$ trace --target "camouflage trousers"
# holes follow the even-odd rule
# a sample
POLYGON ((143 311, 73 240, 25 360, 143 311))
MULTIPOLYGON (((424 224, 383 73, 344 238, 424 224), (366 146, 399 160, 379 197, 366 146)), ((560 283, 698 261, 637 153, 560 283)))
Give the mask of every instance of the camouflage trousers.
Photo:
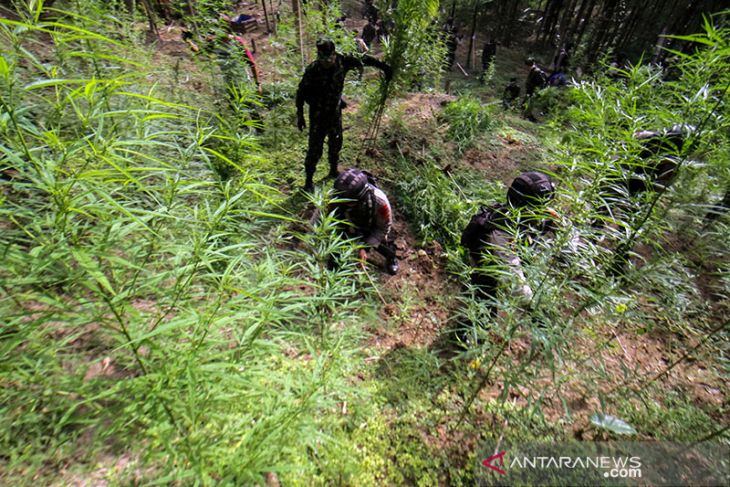
POLYGON ((336 113, 325 116, 318 113, 310 113, 308 148, 305 160, 305 172, 307 177, 307 181, 311 181, 316 169, 318 163, 322 156, 325 137, 328 139, 328 159, 331 173, 336 173, 339 160, 339 155, 343 142, 342 113, 340 109, 336 109, 336 113))

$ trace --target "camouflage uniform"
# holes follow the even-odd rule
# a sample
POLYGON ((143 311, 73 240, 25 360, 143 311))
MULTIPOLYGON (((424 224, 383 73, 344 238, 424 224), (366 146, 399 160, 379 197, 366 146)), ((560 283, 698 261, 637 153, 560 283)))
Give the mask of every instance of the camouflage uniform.
POLYGON ((551 179, 543 173, 532 171, 521 174, 514 180, 507 193, 508 204, 497 204, 481 209, 474 215, 462 234, 461 245, 467 249, 473 269, 470 278, 478 296, 485 298, 493 298, 503 279, 506 270, 516 276, 516 287, 513 292, 528 300, 532 298, 533 292, 528 283, 523 270, 521 261, 516 251, 515 241, 518 237, 530 241, 542 235, 553 234, 558 230, 556 219, 558 215, 544 205, 554 194, 554 185, 551 179), (520 208, 528 210, 521 213, 520 208))
POLYGON ((605 204, 598 208, 598 213, 603 216, 611 215, 611 206, 621 207, 632 206, 626 197, 634 197, 647 191, 661 191, 667 188, 672 182, 676 174, 682 154, 686 153, 685 143, 688 136, 694 129, 690 126, 676 125, 670 128, 659 131, 643 131, 635 133, 634 138, 641 144, 641 149, 636 159, 629 161, 622 161, 616 169, 616 173, 606 178, 606 183, 601 190, 601 196, 605 204))
POLYGON ((569 52, 570 46, 562 47, 559 52, 555 57, 553 61, 554 72, 561 72, 565 73, 568 69, 570 56, 569 52))
MULTIPOLYGON (((356 57, 334 52, 334 44, 327 40, 327 48, 331 46, 332 52, 327 54, 334 56, 333 62, 329 64, 321 58, 313 62, 307 67, 299 85, 296 97, 297 114, 299 127, 303 128, 304 117, 303 112, 305 101, 309 106, 309 140, 308 149, 305 159, 306 189, 311 190, 313 176, 323 151, 324 139, 328 137, 328 157, 331 178, 336 175, 343 138, 342 131, 342 110, 344 103, 341 98, 347 73, 356 68, 362 75, 363 65, 374 66, 383 70, 389 78, 391 69, 385 64, 370 56, 362 56, 362 60, 356 57)), ((317 46, 321 56, 320 46, 323 42, 319 41, 317 46)))
POLYGON ((333 211, 338 220, 348 223, 343 227, 350 236, 359 238, 367 248, 375 250, 386 258, 386 267, 389 273, 394 274, 398 271, 398 263, 394 244, 390 240, 390 235, 393 222, 391 206, 387 197, 383 191, 376 186, 374 178, 368 173, 352 167, 339 175, 333 184, 338 196, 347 200, 333 204, 328 210, 333 211))
MULTIPOLYGON (((647 191, 665 191, 671 184, 683 159, 691 149, 689 137, 696 129, 691 125, 676 125, 670 128, 657 131, 642 131, 634 134, 634 138, 639 142, 641 149, 636 158, 621 162, 616 169, 616 173, 607 177, 600 191, 600 205, 596 209, 597 216, 593 223, 594 227, 600 227, 613 220, 618 209, 630 214, 640 210, 645 201, 634 199, 647 191)), ((608 270, 611 275, 623 275, 630 260, 631 241, 627 240, 619 243, 614 252, 614 258, 608 270)))
POLYGON ((545 72, 541 69, 535 64, 532 64, 528 73, 525 85, 525 96, 528 97, 532 96, 535 92, 545 86, 547 77, 545 72))
POLYGON ((377 37, 377 30, 376 26, 372 23, 368 22, 363 28, 361 36, 366 45, 370 47, 377 37))
POLYGON ((511 78, 509 84, 505 86, 502 99, 503 105, 505 109, 511 108, 515 102, 519 98, 520 92, 520 88, 517 84, 517 78, 511 78))
POLYGON ((386 244, 392 225, 392 210, 387 197, 381 189, 370 185, 365 193, 354 206, 340 205, 335 205, 335 213, 340 220, 350 222, 352 226, 348 227, 349 233, 362 239, 365 245, 377 250, 387 257, 394 255, 391 249, 386 244))
POLYGON ((531 59, 527 59, 526 64, 530 67, 525 84, 525 96, 523 100, 524 112, 524 116, 528 119, 534 122, 536 119, 533 113, 534 105, 532 98, 535 92, 545 87, 547 80, 547 74, 531 59))

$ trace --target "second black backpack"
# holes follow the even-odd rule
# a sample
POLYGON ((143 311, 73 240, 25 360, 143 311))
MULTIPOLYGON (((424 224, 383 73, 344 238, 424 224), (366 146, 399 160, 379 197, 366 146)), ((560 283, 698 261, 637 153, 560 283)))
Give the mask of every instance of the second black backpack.
POLYGON ((507 209, 506 205, 500 204, 495 204, 488 207, 481 207, 477 213, 472 218, 462 233, 461 240, 461 245, 466 248, 474 259, 478 259, 479 255, 482 251, 485 243, 490 234, 495 230, 504 227, 507 221, 507 209))

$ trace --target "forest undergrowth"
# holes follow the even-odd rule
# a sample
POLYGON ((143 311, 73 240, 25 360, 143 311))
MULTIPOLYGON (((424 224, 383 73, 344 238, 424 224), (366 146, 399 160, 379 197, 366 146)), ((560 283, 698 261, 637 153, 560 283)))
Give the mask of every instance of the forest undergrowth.
MULTIPOLYGON (((346 83, 345 140, 340 168, 358 166, 372 171, 395 207, 395 239, 402 265, 399 276, 386 276, 375 261, 363 270, 356 264, 357 243, 344 238, 326 209, 332 197, 321 161, 312 196, 301 192, 306 137, 296 130, 293 98, 302 67, 294 17, 284 8, 275 35, 258 35, 264 89, 261 96, 234 55, 203 50, 196 54, 174 37, 150 45, 144 20, 105 2, 55 3, 56 11, 34 1, 18 15, 1 17, 0 212, 0 385, 0 481, 11 484, 472 485, 481 444, 502 437, 512 441, 615 439, 693 441, 727 437, 728 217, 706 218, 730 182, 728 143, 728 30, 709 18, 693 54, 681 54, 680 77, 666 82, 659 69, 640 64, 614 76, 598 73, 561 91, 550 89, 540 95, 543 124, 528 122, 493 99, 497 81, 463 81, 448 95, 432 60, 420 65, 414 60, 443 54, 443 45, 429 25, 439 3, 429 2, 421 16, 411 14, 421 3, 401 0, 394 15, 419 42, 396 38, 375 54, 397 60, 396 76, 390 85, 371 73, 346 83), (511 291, 520 283, 505 271, 506 284, 491 303, 475 297, 459 240, 462 230, 479 206, 503 200, 507 185, 519 172, 532 169, 548 171, 559 185, 554 205, 560 226, 553 239, 518 248, 534 296, 526 302, 511 291), (606 215, 603 188, 622 172, 620 161, 636 161, 641 150, 632 133, 681 123, 694 126, 690 149, 678 153, 681 173, 669 190, 645 193, 606 215)), ((305 5, 305 57, 313 58, 313 39, 326 32, 350 53, 355 45, 336 24, 341 9, 336 1, 324 12, 305 5)))

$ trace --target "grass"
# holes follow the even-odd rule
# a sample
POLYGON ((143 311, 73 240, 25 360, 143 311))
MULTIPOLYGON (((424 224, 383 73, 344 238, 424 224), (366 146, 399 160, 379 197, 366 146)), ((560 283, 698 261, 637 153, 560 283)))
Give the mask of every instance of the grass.
MULTIPOLYGON (((390 278, 356 267, 353 242, 343 240, 330 216, 312 226, 309 214, 328 205, 327 183, 310 199, 298 193, 305 139, 293 126, 291 62, 297 53, 280 54, 282 81, 269 87, 260 104, 245 85, 224 102, 214 94, 228 93, 214 65, 201 56, 188 74, 206 88, 199 92, 171 89, 183 84, 178 64, 149 57, 133 22, 93 1, 83 15, 61 14, 51 30, 36 17, 0 24, 5 51, 0 66, 2 157, 0 312, 5 319, 0 330, 0 478, 9 483, 72 482, 78 478, 127 483, 259 484, 273 471, 284 485, 471 484, 478 446, 503 431, 510 440, 618 437, 589 423, 597 411, 623 418, 639 432, 632 438, 692 441, 721 430, 725 418, 726 330, 721 327, 724 307, 698 285, 698 274, 713 293, 727 296, 725 223, 703 232, 697 201, 712 197, 725 181, 713 175, 728 164, 720 117, 708 118, 701 164, 693 165, 648 214, 621 214, 605 234, 591 226, 600 176, 611 169, 612 158, 632 154, 631 131, 646 123, 667 123, 683 97, 664 97, 650 70, 637 69, 629 81, 588 83, 571 90, 569 115, 547 128, 497 115, 467 95, 440 111, 443 119, 410 120, 397 99, 386 110, 382 139, 370 158, 359 153, 367 127, 357 115, 347 114, 343 165, 361 164, 373 170, 408 222, 400 236, 416 243, 400 277, 390 278), (454 146, 498 150, 508 139, 544 146, 560 186, 555 205, 566 221, 552 242, 517 247, 536 295, 528 307, 506 291, 496 296, 501 312, 493 319, 482 302, 453 290, 468 284, 468 273, 458 243, 461 230, 478 206, 503 198, 505 186, 480 168, 468 166, 454 146), (616 244, 626 238, 638 242, 629 271, 620 279, 605 276, 616 244), (692 252, 668 245, 679 231, 698 241, 692 252), (429 324, 431 335, 418 330, 405 340, 418 315, 429 324), (465 327, 474 340, 458 346, 452 330, 465 327), (419 255, 436 239, 446 258, 419 255), (382 333, 404 340, 383 348, 372 339, 382 333), (578 253, 565 251, 575 232, 585 242, 578 253), (421 260, 447 270, 426 275, 417 269, 421 260), (263 135, 256 132, 255 114, 265 114, 263 135), (342 256, 336 270, 327 265, 332 254, 342 256), (381 298, 396 312, 383 314, 381 298), (718 265, 708 269, 707 255, 718 265)), ((701 121, 715 106, 710 98, 688 114, 701 121)), ((686 60, 721 73, 721 58, 686 60)), ((364 107, 367 100, 348 84, 350 100, 364 107)), ((278 41, 291 44, 292 34, 282 22, 278 41)), ((670 88, 684 94, 697 87, 688 81, 670 88)))

